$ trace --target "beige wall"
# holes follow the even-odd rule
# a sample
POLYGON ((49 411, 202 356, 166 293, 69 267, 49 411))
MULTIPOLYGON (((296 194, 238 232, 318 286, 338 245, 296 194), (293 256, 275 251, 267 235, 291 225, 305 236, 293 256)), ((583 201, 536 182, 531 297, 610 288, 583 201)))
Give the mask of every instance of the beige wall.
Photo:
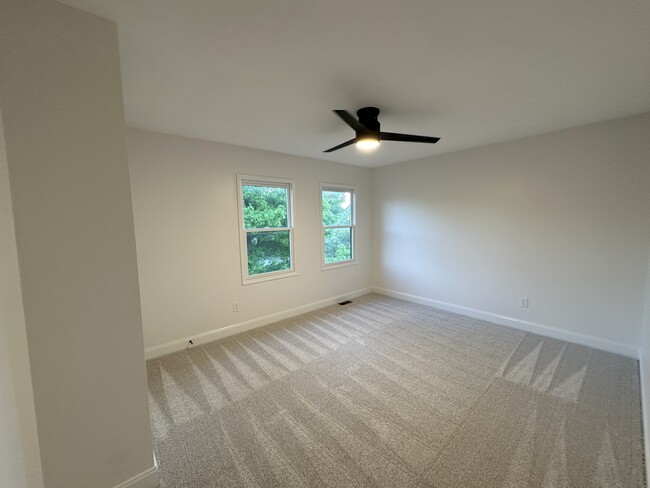
POLYGON ((525 322, 557 328, 579 336, 594 337, 628 352, 634 352, 640 343, 650 232, 648 224, 650 203, 650 114, 637 116, 496 144, 374 170, 374 267, 373 283, 377 286, 525 322), (520 308, 518 302, 519 296, 529 297, 529 308, 520 308))
POLYGON ((370 286, 370 173, 369 169, 131 129, 128 136, 145 340, 145 346, 152 347, 343 294, 350 291, 370 286), (237 173, 295 179, 295 249, 297 276, 243 286, 241 280, 236 183, 237 173), (320 254, 319 182, 340 183, 358 185, 358 265, 321 272, 320 254), (232 302, 239 302, 240 312, 233 313, 232 302))
MULTIPOLYGON (((648 256, 644 300, 644 308, 642 326, 642 339, 640 345, 640 364, 642 388, 642 399, 645 452, 646 460, 650 460, 650 246, 648 249, 648 256)), ((646 462, 646 477, 650 480, 650 463, 646 462)), ((650 227, 650 208, 647 222, 650 227)))
MULTIPOLYGON (((153 467, 137 271, 116 30, 114 23, 50 1, 5 0, 0 18, 0 95, 23 297, 24 311, 44 481, 47 488, 109 488, 153 467)), ((14 282, 10 299, 19 342, 20 316, 14 282)), ((2 191, 3 214, 6 210, 6 194, 2 191)), ((25 368, 24 350, 19 361, 25 368)), ((10 278, 16 282, 15 267, 10 278)))
POLYGON ((37 434, 33 395, 19 273, 7 162, 1 116, 0 119, 0 230, 0 311, 0 488, 42 488, 43 483, 37 434))

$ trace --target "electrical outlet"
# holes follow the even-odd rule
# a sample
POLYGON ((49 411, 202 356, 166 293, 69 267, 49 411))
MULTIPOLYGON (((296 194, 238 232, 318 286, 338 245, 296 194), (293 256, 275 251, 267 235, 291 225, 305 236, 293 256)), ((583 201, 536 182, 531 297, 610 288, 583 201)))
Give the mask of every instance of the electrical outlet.
POLYGON ((519 306, 522 308, 528 308, 529 304, 528 297, 520 297, 519 300, 519 306))
POLYGON ((233 312, 239 312, 239 302, 233 302, 233 312))

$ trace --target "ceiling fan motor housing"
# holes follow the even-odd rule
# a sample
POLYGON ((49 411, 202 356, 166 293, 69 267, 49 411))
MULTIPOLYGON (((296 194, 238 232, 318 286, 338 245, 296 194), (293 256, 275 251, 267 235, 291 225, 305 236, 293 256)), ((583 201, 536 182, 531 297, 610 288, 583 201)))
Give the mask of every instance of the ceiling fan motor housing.
POLYGON ((363 107, 357 111, 357 116, 360 123, 369 131, 358 131, 356 136, 361 136, 370 134, 379 137, 380 128, 380 124, 378 120, 378 116, 380 112, 379 108, 373 107, 363 107))

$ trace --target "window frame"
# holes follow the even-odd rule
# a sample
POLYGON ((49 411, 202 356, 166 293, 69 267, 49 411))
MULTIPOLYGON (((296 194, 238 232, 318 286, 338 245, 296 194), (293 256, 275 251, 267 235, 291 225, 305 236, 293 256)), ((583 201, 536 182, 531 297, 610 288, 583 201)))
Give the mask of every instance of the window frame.
POLYGON ((336 269, 358 264, 357 257, 357 207, 358 187, 354 185, 333 183, 325 183, 321 182, 319 194, 319 215, 321 234, 320 238, 321 252, 321 271, 336 269), (351 221, 350 225, 336 226, 325 226, 323 222, 323 191, 346 191, 351 192, 351 221), (352 255, 352 259, 330 263, 325 263, 325 229, 335 229, 337 228, 350 228, 352 244, 351 247, 352 255))
POLYGON ((295 181, 291 179, 255 175, 237 174, 237 190, 239 218, 238 222, 240 241, 240 256, 242 285, 246 285, 297 276, 295 257, 295 230, 294 205, 295 181), (247 185, 252 185, 272 187, 287 188, 287 227, 246 229, 244 221, 243 187, 247 185), (278 231, 289 231, 290 261, 291 265, 290 269, 267 272, 249 276, 248 271, 248 257, 247 234, 251 232, 276 232, 278 231))

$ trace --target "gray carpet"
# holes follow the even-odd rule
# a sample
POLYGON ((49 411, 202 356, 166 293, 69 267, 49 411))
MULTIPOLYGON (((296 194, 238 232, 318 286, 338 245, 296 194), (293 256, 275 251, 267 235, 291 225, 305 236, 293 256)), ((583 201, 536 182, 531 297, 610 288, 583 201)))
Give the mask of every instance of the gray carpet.
POLYGON ((149 361, 148 371, 154 447, 161 471, 162 487, 522 487, 611 487, 632 488, 645 486, 642 443, 638 362, 632 359, 499 326, 371 293, 345 306, 336 305, 217 342, 149 361))

